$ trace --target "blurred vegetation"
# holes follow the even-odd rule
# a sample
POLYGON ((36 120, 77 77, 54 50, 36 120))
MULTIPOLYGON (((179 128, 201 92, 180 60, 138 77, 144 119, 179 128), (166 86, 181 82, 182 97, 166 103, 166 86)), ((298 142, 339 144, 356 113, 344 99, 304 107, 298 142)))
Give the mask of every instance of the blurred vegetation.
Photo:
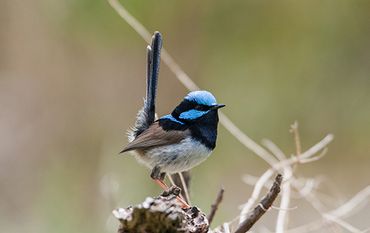
MULTIPOLYGON (((161 191, 149 179, 147 169, 137 164, 132 156, 117 156, 118 152, 126 142, 125 131, 133 124, 136 112, 141 106, 145 90, 145 42, 103 1, 71 1, 41 0, 35 1, 5 0, 0 2, 0 149, 0 232, 7 232, 115 232, 116 223, 110 215, 113 208, 141 202, 146 196, 155 195, 161 191)), ((370 107, 370 1, 333 0, 329 1, 219 1, 141 1, 127 0, 122 3, 151 31, 160 30, 164 36, 164 45, 176 60, 201 87, 212 91, 219 101, 227 105, 224 111, 250 136, 257 141, 266 137, 271 139, 288 153, 294 153, 292 137, 288 132, 289 126, 294 120, 299 120, 304 149, 329 132, 334 133, 336 138, 325 158, 302 173, 326 175, 341 197, 351 195, 369 182, 370 144, 370 107)), ((238 205, 247 199, 251 190, 240 178, 245 172, 258 176, 268 167, 221 128, 217 149, 206 162, 193 170, 192 202, 207 211, 219 187, 223 185, 226 189, 224 202, 217 216, 216 224, 236 216, 238 205)), ((159 82, 158 113, 163 115, 169 112, 187 92, 178 82, 166 67, 162 65, 159 82)), ((292 217, 292 222, 311 218, 309 215, 292 217)))

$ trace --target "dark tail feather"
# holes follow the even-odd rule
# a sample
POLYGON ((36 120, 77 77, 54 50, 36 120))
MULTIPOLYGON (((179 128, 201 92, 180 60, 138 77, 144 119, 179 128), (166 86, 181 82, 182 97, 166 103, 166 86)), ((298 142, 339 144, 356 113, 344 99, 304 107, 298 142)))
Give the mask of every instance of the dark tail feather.
POLYGON ((151 45, 147 47, 147 83, 146 96, 145 103, 143 109, 139 111, 133 133, 133 137, 136 137, 149 127, 153 123, 155 119, 155 102, 157 86, 158 78, 160 63, 160 53, 162 45, 162 36, 160 32, 155 32, 152 38, 151 45))
POLYGON ((152 42, 150 48, 148 46, 148 54, 147 77, 147 88, 145 106, 145 111, 147 115, 147 121, 148 125, 152 124, 155 119, 155 102, 157 86, 158 78, 160 63, 160 53, 162 45, 162 36, 159 32, 155 32, 152 38, 152 42))

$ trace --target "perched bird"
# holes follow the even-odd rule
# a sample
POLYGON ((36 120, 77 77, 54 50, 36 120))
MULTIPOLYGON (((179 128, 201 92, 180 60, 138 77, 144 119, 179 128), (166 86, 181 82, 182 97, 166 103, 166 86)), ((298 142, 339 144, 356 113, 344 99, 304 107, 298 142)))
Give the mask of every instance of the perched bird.
POLYGON ((148 64, 147 67, 147 84, 146 97, 144 102, 144 106, 138 113, 135 126, 129 134, 129 144, 120 152, 135 151, 135 156, 139 162, 152 169, 151 176, 162 188, 167 189, 168 188, 163 181, 165 177, 166 173, 171 174, 186 171, 199 164, 207 158, 216 146, 218 118, 218 109, 226 106, 222 104, 218 104, 214 96, 209 91, 191 91, 171 113, 155 120, 155 101, 159 69, 160 61, 160 52, 162 44, 162 37, 159 32, 155 32, 153 36, 151 45, 147 47, 148 64))

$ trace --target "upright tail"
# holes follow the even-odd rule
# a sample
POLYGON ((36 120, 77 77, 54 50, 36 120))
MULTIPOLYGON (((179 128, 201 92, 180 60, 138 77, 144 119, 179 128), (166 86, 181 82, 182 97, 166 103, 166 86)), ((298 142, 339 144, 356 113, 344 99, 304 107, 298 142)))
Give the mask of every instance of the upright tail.
POLYGON ((150 48, 148 45, 147 50, 148 63, 147 66, 147 85, 146 98, 145 103, 144 110, 147 114, 147 122, 149 125, 153 123, 155 119, 155 102, 159 71, 160 63, 160 53, 162 45, 162 36, 160 32, 155 32, 152 38, 152 42, 150 48))
POLYGON ((155 32, 152 38, 151 45, 148 45, 147 50, 147 83, 146 96, 144 106, 138 113, 137 118, 134 129, 132 133, 131 137, 134 138, 140 134, 152 124, 155 120, 155 102, 159 71, 160 63, 160 53, 162 45, 162 36, 160 32, 155 32))

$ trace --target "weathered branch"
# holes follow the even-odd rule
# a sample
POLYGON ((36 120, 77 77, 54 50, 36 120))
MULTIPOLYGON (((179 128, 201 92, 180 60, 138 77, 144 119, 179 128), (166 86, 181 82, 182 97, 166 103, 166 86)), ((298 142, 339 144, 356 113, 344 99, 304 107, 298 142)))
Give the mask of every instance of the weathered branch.
POLYGON ((207 216, 210 226, 212 222, 219 205, 222 201, 224 192, 224 188, 221 188, 218 193, 217 197, 214 203, 213 205, 212 203, 210 214, 207 216))
POLYGON ((272 205, 279 193, 282 180, 282 175, 278 174, 276 177, 272 187, 265 197, 260 201, 259 205, 254 208, 254 210, 249 213, 245 221, 241 223, 235 233, 244 233, 248 231, 260 218, 272 205))
POLYGON ((204 233, 208 232, 209 224, 205 214, 196 207, 192 207, 185 210, 181 208, 179 203, 176 198, 180 191, 178 188, 173 188, 158 197, 154 198, 149 197, 142 203, 134 207, 120 208, 113 211, 114 216, 120 221, 120 226, 117 233, 144 233, 148 232, 155 233, 161 233, 165 232, 170 233, 204 233))

